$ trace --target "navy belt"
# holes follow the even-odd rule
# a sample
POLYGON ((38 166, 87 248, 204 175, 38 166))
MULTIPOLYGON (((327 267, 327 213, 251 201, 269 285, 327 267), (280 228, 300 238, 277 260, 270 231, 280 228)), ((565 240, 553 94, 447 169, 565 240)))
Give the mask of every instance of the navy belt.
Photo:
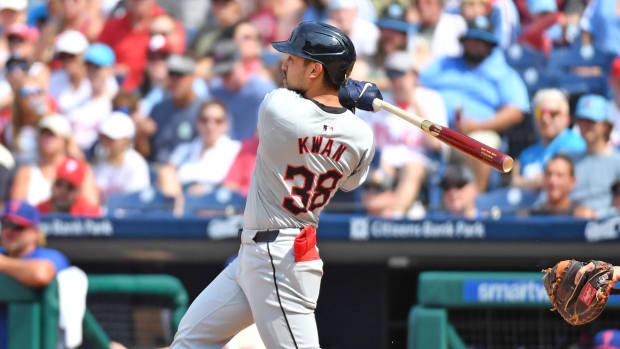
POLYGON ((275 241, 280 231, 279 229, 267 229, 269 230, 265 230, 257 231, 253 239, 256 243, 268 242, 272 242, 275 241))

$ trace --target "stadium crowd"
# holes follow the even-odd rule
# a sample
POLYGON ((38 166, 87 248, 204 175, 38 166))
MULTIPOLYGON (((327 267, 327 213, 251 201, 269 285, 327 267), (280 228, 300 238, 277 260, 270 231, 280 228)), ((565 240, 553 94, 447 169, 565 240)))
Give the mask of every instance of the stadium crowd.
POLYGON ((479 218, 496 214, 478 206, 480 202, 515 191, 538 194, 515 215, 549 214, 598 219, 620 214, 620 57, 620 1, 610 0, 356 0, 48 0, 0 0, 0 201, 21 200, 38 207, 42 213, 68 213, 78 216, 98 216, 115 213, 109 207, 115 199, 148 190, 175 202, 169 213, 182 215, 189 198, 213 195, 223 188, 242 197, 247 195, 259 141, 255 135, 259 106, 265 94, 281 85, 280 57, 269 43, 287 39, 293 27, 305 20, 326 21, 344 30, 353 40, 359 57, 351 78, 376 82, 387 100, 436 123, 453 128, 513 156, 517 163, 511 175, 503 175, 453 150, 388 112, 356 112, 373 126, 378 151, 366 185, 350 195, 336 195, 332 209, 364 212, 389 218, 456 217, 479 218))

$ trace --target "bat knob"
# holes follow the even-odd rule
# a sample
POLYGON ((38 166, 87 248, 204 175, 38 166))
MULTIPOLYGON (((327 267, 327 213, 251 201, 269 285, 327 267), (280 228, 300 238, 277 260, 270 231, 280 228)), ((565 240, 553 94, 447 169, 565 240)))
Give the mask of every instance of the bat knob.
POLYGON ((381 108, 382 104, 382 100, 378 98, 375 98, 373 101, 372 105, 373 109, 374 112, 378 112, 381 108))
POLYGON ((507 173, 511 171, 513 167, 514 161, 512 157, 508 156, 506 156, 502 162, 502 168, 504 173, 507 173))

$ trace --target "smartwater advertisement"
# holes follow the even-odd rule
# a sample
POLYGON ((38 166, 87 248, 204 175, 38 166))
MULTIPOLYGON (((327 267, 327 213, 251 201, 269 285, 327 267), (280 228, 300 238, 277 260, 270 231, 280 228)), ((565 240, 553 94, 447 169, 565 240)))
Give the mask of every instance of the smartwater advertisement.
MULTIPOLYGON (((470 303, 493 303, 508 304, 515 303, 544 304, 542 303, 550 304, 546 291, 541 280, 465 280, 463 287, 463 301, 470 303)), ((620 303, 620 296, 611 296, 608 302, 620 303)))

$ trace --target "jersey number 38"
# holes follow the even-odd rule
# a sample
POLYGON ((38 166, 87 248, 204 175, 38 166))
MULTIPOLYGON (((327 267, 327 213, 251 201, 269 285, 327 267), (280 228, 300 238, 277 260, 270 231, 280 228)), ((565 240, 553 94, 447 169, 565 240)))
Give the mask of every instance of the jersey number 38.
POLYGON ((284 180, 293 180, 298 176, 302 176, 304 181, 302 186, 293 186, 291 189, 291 195, 284 198, 282 205, 285 209, 294 215, 314 210, 325 205, 336 188, 339 181, 343 176, 339 171, 332 169, 318 175, 318 179, 316 174, 304 166, 297 166, 287 165, 284 180), (294 200, 293 196, 298 196, 301 200, 301 206, 294 200), (315 185, 315 177, 317 179, 315 185))

